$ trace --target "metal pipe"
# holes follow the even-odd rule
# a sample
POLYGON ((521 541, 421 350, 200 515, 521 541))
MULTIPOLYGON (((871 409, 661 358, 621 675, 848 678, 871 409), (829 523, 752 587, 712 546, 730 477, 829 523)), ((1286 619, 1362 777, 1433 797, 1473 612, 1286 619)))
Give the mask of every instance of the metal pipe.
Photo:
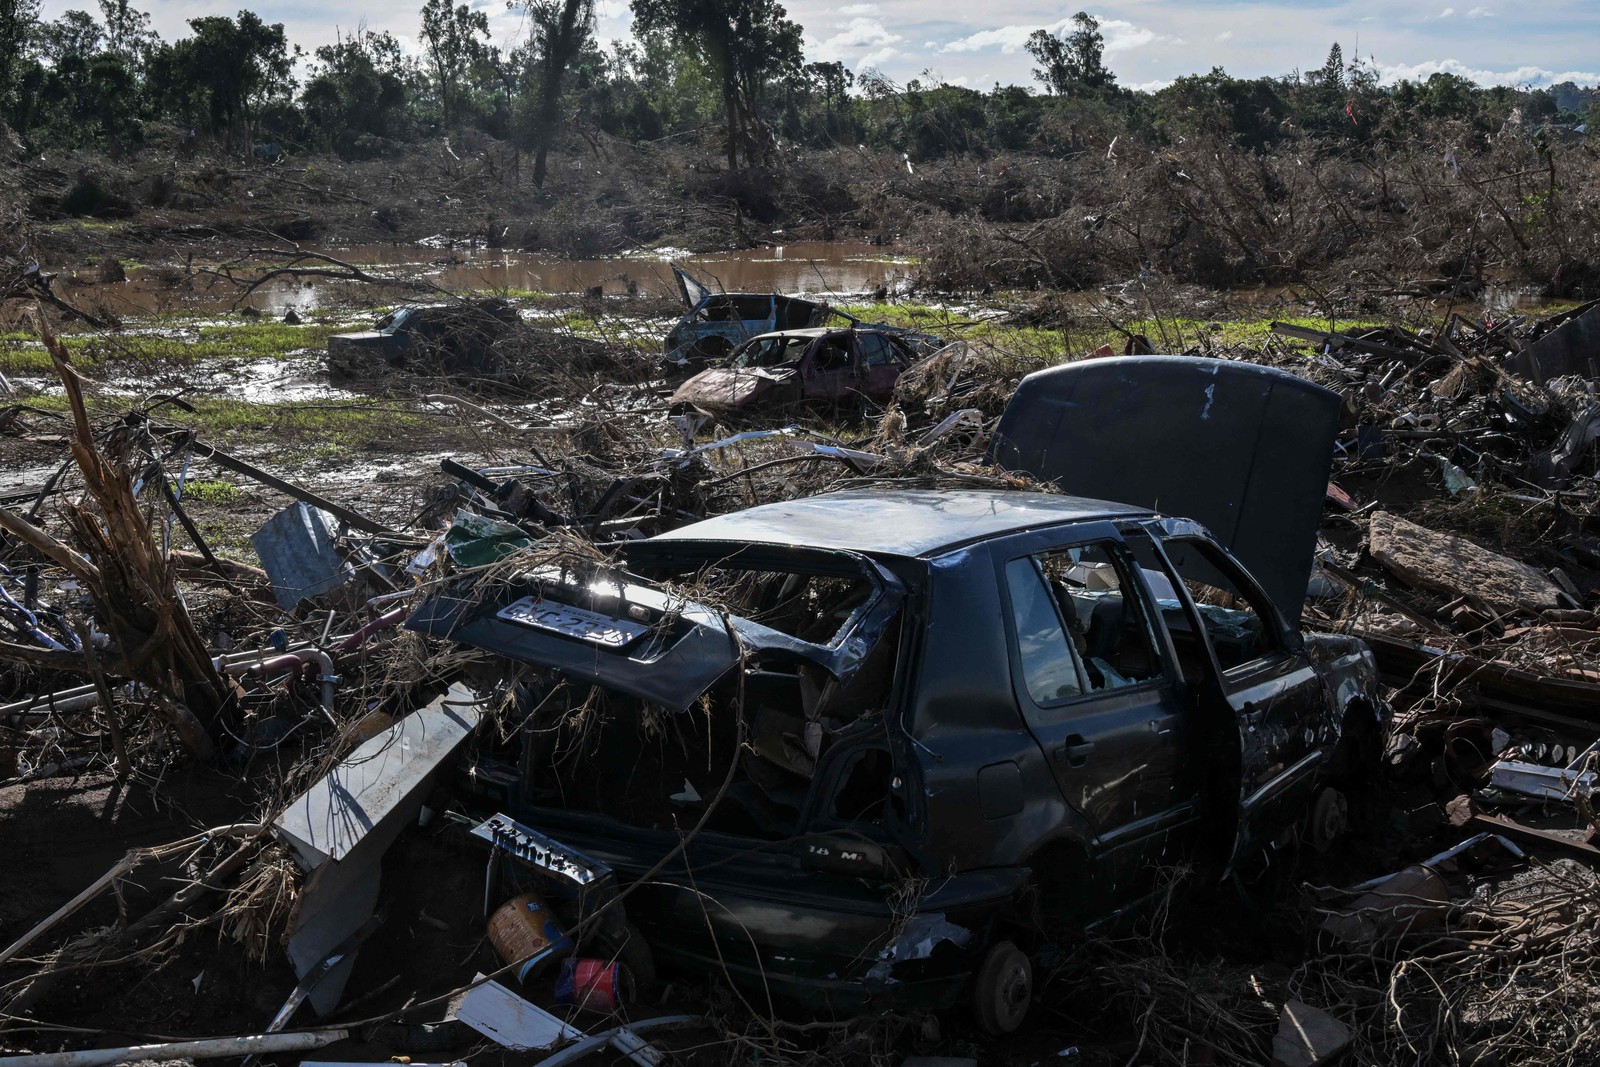
POLYGON ((159 1044, 44 1054, 0 1057, 0 1067, 103 1067, 114 1064, 156 1060, 230 1058, 251 1054, 310 1050, 323 1047, 345 1039, 350 1035, 346 1029, 295 1033, 257 1035, 172 1042, 159 1044))
MULTIPOLYGON (((301 662, 314 661, 320 669, 319 681, 322 688, 322 702, 327 709, 333 708, 335 684, 339 677, 334 673, 332 657, 319 649, 308 647, 281 652, 253 650, 212 657, 213 667, 219 671, 230 668, 250 669, 286 657, 291 657, 301 662)), ((42 694, 0 707, 0 719, 31 712, 43 715, 52 711, 71 711, 96 706, 101 699, 96 685, 89 684, 50 694, 42 694)))
POLYGON ((342 655, 354 651, 361 646, 374 634, 397 624, 406 616, 408 609, 404 607, 399 607, 373 619, 345 638, 336 646, 335 651, 342 655))
POLYGON ((247 653, 237 660, 232 657, 219 657, 213 661, 220 671, 224 666, 253 670, 258 669, 264 670, 277 669, 285 664, 286 659, 303 663, 308 660, 315 662, 321 670, 317 680, 321 683, 321 697, 324 708, 331 711, 334 704, 335 685, 339 677, 334 672, 332 659, 329 654, 313 647, 286 650, 282 652, 275 651, 247 653))

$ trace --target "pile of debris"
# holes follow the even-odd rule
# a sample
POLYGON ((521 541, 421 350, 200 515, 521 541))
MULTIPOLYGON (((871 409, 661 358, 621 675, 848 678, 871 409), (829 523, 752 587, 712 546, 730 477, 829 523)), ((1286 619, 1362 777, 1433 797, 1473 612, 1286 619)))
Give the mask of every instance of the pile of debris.
MULTIPOLYGON (((97 1031, 140 1031, 111 1004, 84 1007, 75 989, 135 967, 172 975, 228 938, 270 1005, 240 994, 199 1021, 217 1027, 259 1018, 248 1038, 106 1049, 95 1062, 303 1051, 346 1041, 353 1057, 453 1053, 482 1038, 562 1064, 605 1048, 638 1064, 697 1054, 838 1062, 949 1048, 948 1036, 902 1017, 796 1025, 747 982, 687 992, 658 967, 638 917, 672 885, 719 878, 688 863, 690 841, 718 843, 734 811, 763 846, 728 850, 722 862, 757 869, 796 840, 780 802, 819 767, 824 744, 860 747, 837 771, 837 834, 801 834, 807 872, 895 887, 898 921, 885 938, 839 926, 837 959, 757 959, 759 976, 865 965, 885 1003, 968 947, 977 888, 915 879, 911 859, 853 829, 900 809, 889 742, 845 713, 887 690, 894 672, 872 650, 912 638, 895 613, 906 597, 907 573, 815 538, 731 563, 693 538, 645 540, 705 519, 836 490, 927 489, 948 521, 992 521, 1001 504, 960 512, 977 494, 1087 486, 1070 465, 1094 454, 1088 425, 1061 425, 1054 378, 1018 388, 1024 363, 966 344, 949 345, 901 374, 888 412, 851 442, 806 423, 699 440, 703 422, 644 403, 532 429, 486 412, 530 441, 525 461, 480 469, 445 460, 434 494, 408 524, 329 498, 159 420, 159 402, 93 425, 69 356, 40 325, 69 399, 71 457, 50 480, 0 505, 0 790, 17 794, 96 769, 125 784, 161 779, 174 764, 226 768, 230 821, 130 852, 48 916, 0 911, 20 932, 0 953, 0 1046, 73 1047, 94 1036, 60 1031, 60 1018, 97 1031), (212 462, 289 499, 250 539, 260 566, 227 559, 205 540, 183 503, 190 466, 212 462), (513 815, 534 766, 561 799, 647 820, 667 843, 650 869, 619 871, 619 855, 513 815), (669 754, 671 802, 631 788, 646 751, 669 754), (509 620, 517 642, 566 642, 553 684, 495 626, 509 620), (616 737, 617 688, 644 701, 638 731, 616 737), (1081 440, 1048 463, 1007 457, 1081 440), (588 589, 589 607, 553 599, 556 587, 588 589), (626 647, 625 666, 600 665, 601 652, 626 647), (333 1028, 296 1030, 314 1012, 333 1028)), ((1388 722, 1384 783, 1315 808, 1330 837, 1351 810, 1375 818, 1356 866, 1324 867, 1346 890, 1283 888, 1261 910, 1289 911, 1308 949, 1292 968, 1216 991, 1158 941, 1093 941, 1048 968, 1064 982, 1093 977, 1108 1019, 1128 1021, 1136 1058, 1317 1064, 1352 1048, 1362 1062, 1591 1060, 1600 1041, 1527 1005, 1558 988, 1567 1021, 1593 1010, 1600 992, 1562 979, 1564 965, 1594 953, 1595 790, 1600 781, 1600 531, 1595 531, 1600 310, 1591 305, 1540 322, 1451 320, 1440 330, 1337 333, 1278 323, 1281 342, 1169 363, 1091 410, 1153 431, 1186 396, 1202 421, 1260 409, 1254 435, 1229 446, 1264 462, 1230 498, 1322 526, 1303 614, 1307 629, 1361 637, 1375 655, 1388 722), (1329 457, 1296 438, 1286 376, 1217 374, 1217 360, 1265 362, 1331 389, 1332 476, 1320 501, 1329 457), (1320 470, 1306 507, 1271 483, 1275 471, 1320 470)), ((1223 509, 1199 513, 1291 617, 1301 602, 1223 509)), ((1027 958, 1011 946, 977 968, 1002 996, 983 1025, 1002 1030, 1027 958)), ((1022 797, 1000 759, 977 770, 984 820, 1022 797)), ((704 971, 748 972, 744 945, 710 936, 704 971)), ((699 889, 701 907, 654 920, 712 930, 729 904, 699 889)), ((1101 478, 1184 466, 1156 449, 1123 467, 1093 462, 1101 478)), ((790 936, 780 916, 748 939, 790 936)), ((1074 560, 1102 584, 1116 568, 1074 560)), ((1062 760, 1094 748, 1065 737, 1062 760)))

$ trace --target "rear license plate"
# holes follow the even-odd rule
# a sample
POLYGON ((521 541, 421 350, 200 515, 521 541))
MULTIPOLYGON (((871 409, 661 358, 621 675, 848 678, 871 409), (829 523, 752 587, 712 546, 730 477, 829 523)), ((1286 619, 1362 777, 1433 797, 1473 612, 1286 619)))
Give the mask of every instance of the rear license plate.
POLYGON ((650 629, 646 624, 605 615, 569 605, 530 596, 521 599, 500 610, 497 616, 508 621, 573 638, 604 648, 620 649, 650 629))

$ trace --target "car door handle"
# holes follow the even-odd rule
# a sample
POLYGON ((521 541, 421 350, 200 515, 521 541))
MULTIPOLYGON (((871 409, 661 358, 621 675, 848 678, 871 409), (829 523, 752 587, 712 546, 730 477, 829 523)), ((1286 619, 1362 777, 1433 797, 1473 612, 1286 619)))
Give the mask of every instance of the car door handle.
POLYGON ((1070 767, 1076 768, 1084 766, 1087 762, 1095 747, 1095 743, 1084 739, 1081 735, 1074 734, 1067 737, 1062 745, 1055 749, 1054 754, 1057 759, 1064 759, 1070 767))

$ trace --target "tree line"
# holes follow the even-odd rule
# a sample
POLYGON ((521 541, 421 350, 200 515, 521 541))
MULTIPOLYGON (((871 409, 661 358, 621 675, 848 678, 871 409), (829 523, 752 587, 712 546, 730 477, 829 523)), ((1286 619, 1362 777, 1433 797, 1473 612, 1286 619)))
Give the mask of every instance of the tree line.
POLYGON ((270 159, 283 152, 333 152, 347 159, 382 158, 421 140, 479 130, 530 154, 534 182, 545 180, 548 152, 561 136, 607 136, 643 143, 715 129, 728 169, 765 165, 790 148, 860 145, 904 153, 908 160, 1007 151, 1060 154, 1127 134, 1172 142, 1201 131, 1259 150, 1294 140, 1336 145, 1406 139, 1430 123, 1456 121, 1467 136, 1491 137, 1509 121, 1559 131, 1600 117, 1600 95, 1570 83, 1539 90, 1481 86, 1449 73, 1383 86, 1370 62, 1346 57, 1336 43, 1320 67, 1279 77, 1237 78, 1220 68, 1179 78, 1158 92, 1131 92, 1106 65, 1099 22, 1081 11, 1060 34, 1040 29, 1026 42, 1038 88, 998 84, 987 90, 950 85, 929 74, 900 86, 873 69, 854 72, 837 62, 806 61, 799 27, 776 0, 632 0, 633 39, 603 47, 596 37, 594 0, 510 0, 524 27, 517 40, 495 42, 483 11, 449 0, 426 0, 418 14, 417 50, 408 52, 393 35, 359 26, 307 53, 251 11, 188 20, 189 35, 165 42, 152 29, 149 15, 123 0, 98 0, 98 12, 72 10, 51 21, 41 20, 38 0, 0 0, 0 118, 31 147, 95 147, 113 154, 135 150, 158 128, 270 159))

